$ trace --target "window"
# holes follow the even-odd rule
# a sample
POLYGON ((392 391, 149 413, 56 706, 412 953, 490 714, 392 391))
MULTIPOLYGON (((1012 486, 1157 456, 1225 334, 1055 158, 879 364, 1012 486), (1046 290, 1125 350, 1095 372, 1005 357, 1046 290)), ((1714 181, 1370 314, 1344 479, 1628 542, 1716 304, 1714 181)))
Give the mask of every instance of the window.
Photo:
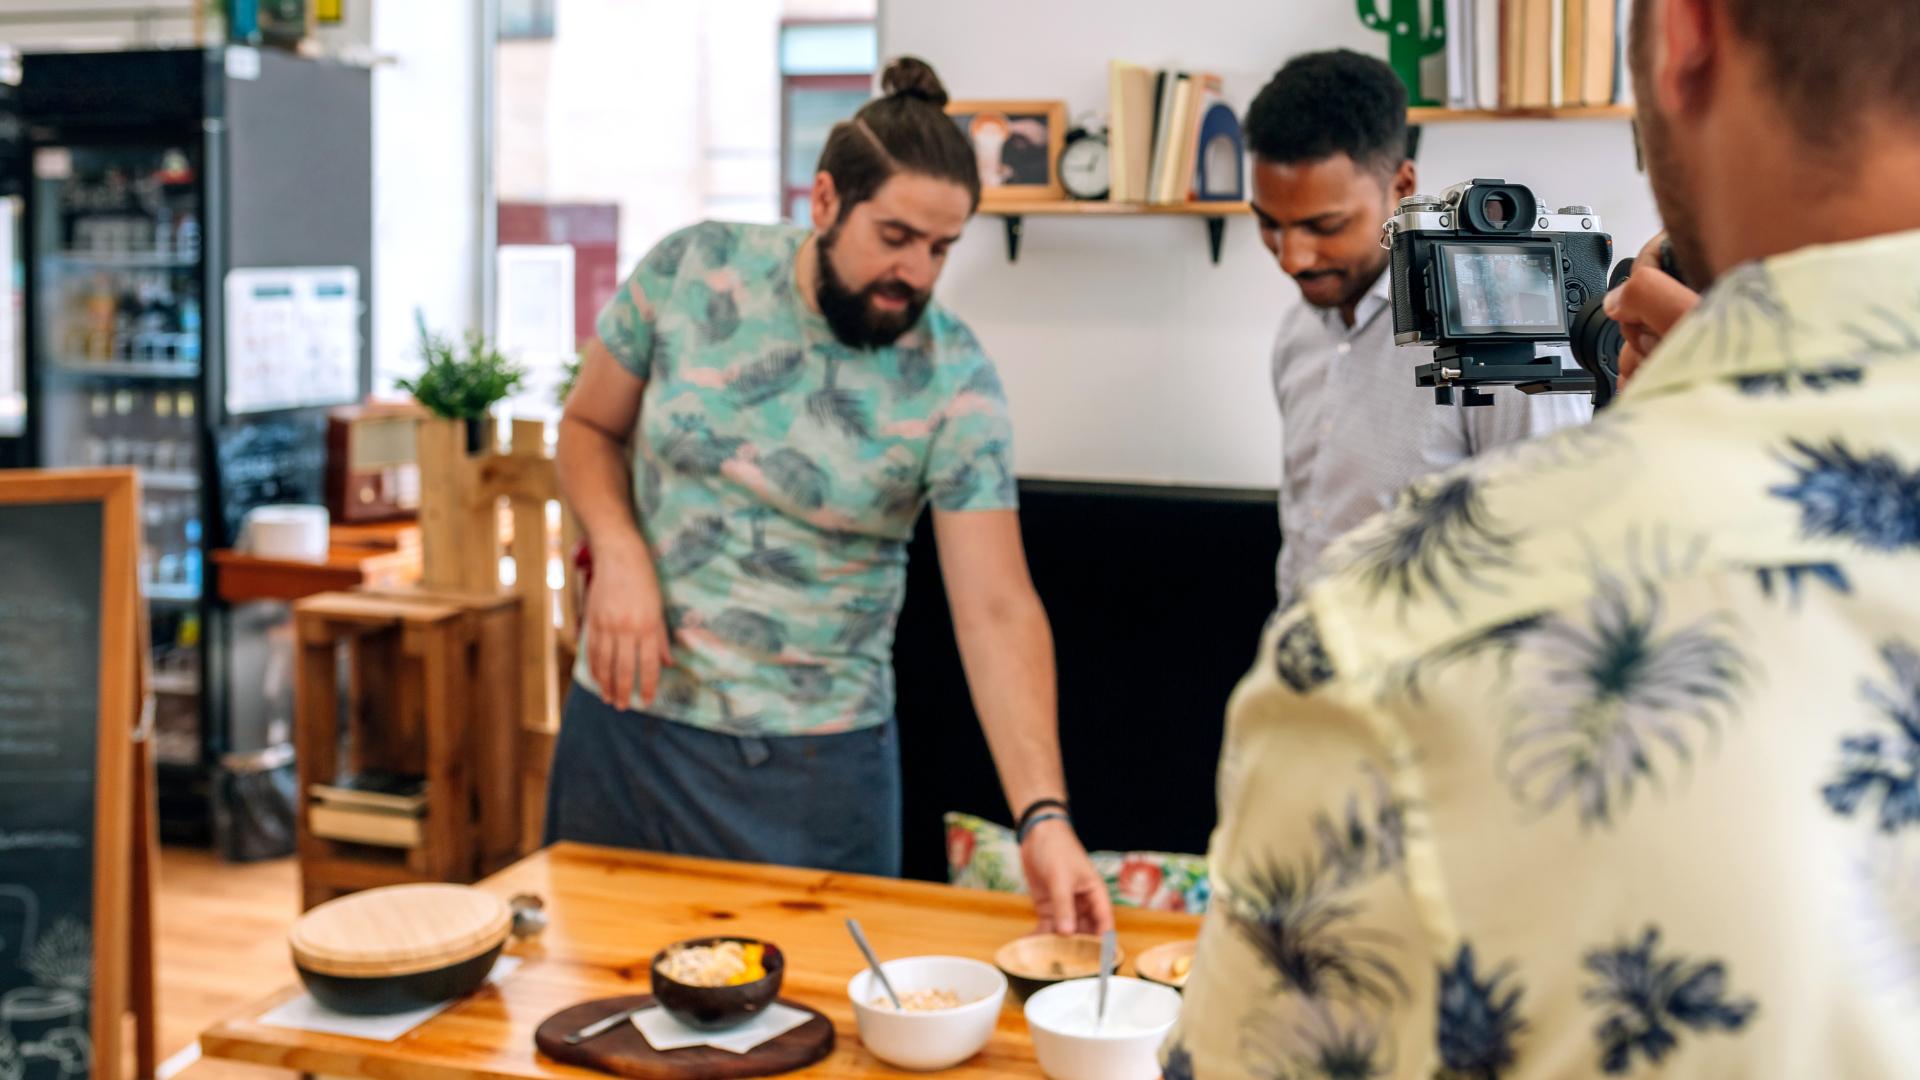
POLYGON ((790 22, 782 26, 780 48, 782 96, 782 202, 784 217, 795 224, 810 225, 810 192, 817 162, 832 126, 851 117, 869 99, 877 56, 877 35, 872 21, 849 22, 790 22))
POLYGON ((557 0, 500 0, 499 19, 499 38, 507 40, 546 40, 555 37, 555 11, 557 0))

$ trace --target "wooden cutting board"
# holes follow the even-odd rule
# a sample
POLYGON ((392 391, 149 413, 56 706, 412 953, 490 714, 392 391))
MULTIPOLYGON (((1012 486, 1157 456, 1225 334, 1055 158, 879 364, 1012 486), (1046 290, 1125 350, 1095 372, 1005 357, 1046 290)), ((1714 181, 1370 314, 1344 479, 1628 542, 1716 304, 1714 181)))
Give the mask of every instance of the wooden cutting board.
POLYGON ((653 1049, 632 1023, 623 1023, 603 1035, 574 1047, 566 1044, 563 1037, 616 1012, 655 1004, 653 995, 632 995, 583 1003, 556 1014, 540 1024, 535 1037, 539 1050, 557 1062, 593 1069, 636 1080, 728 1080, 779 1075, 803 1069, 825 1059, 834 1049, 835 1037, 831 1022, 817 1011, 784 999, 779 1003, 812 1015, 810 1021, 743 1055, 704 1046, 663 1052, 653 1049))

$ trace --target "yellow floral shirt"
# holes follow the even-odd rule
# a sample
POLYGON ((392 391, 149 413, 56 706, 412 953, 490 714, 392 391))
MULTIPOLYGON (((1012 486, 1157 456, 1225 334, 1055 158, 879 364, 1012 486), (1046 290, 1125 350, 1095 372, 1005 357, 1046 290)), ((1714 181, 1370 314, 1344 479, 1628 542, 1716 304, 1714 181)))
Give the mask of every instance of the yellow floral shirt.
POLYGON ((1167 1080, 1375 1077, 1517 1080, 1615 1075, 1860 1080, 1920 1076, 1920 232, 1798 252, 1731 271, 1672 334, 1616 405, 1588 426, 1508 449, 1423 481, 1329 553, 1326 578, 1267 629, 1255 666, 1232 698, 1211 861, 1215 892, 1181 1023, 1165 1052, 1167 1080))

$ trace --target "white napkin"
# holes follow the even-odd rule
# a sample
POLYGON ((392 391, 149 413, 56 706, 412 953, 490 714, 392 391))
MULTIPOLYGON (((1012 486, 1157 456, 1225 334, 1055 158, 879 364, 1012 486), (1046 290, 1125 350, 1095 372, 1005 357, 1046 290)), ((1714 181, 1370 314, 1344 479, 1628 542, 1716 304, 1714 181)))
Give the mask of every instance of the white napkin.
POLYGON ((738 1027, 717 1032, 704 1032, 684 1025, 658 1006, 634 1014, 632 1022, 653 1049, 663 1052, 704 1045, 736 1054, 744 1054, 803 1025, 813 1018, 813 1014, 775 1002, 747 1023, 738 1027))
MULTIPOLYGON (((339 1013, 323 1007, 308 994, 301 994, 259 1017, 258 1022, 264 1025, 333 1034, 386 1042, 393 1041, 451 1006, 455 1001, 448 1001, 406 1013, 382 1016, 356 1016, 339 1013)), ((499 983, 523 963, 518 957, 502 956, 497 961, 487 983, 499 983)))

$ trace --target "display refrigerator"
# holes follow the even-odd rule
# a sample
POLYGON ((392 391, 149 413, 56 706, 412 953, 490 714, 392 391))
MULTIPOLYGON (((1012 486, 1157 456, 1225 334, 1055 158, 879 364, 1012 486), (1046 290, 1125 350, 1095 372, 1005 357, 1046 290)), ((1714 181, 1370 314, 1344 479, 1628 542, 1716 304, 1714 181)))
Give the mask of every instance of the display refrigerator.
POLYGON ((16 104, 23 124, 25 309, 28 388, 24 442, 39 466, 133 466, 142 480, 142 577, 149 606, 162 835, 177 842, 214 840, 233 791, 222 775, 289 742, 291 716, 290 617, 284 605, 223 605, 212 589, 210 551, 235 544, 248 511, 266 503, 324 503, 325 408, 360 399, 367 384, 371 279, 371 88, 368 70, 251 48, 221 48, 25 56, 16 104))

